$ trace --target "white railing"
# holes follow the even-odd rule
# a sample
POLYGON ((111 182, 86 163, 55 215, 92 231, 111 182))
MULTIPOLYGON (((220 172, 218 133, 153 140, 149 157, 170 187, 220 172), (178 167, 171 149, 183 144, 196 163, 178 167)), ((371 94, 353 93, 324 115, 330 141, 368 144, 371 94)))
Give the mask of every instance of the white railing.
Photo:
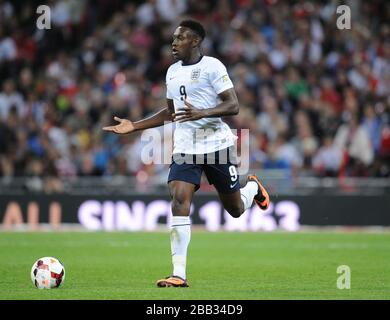
MULTIPOLYGON (((141 181, 135 177, 125 176, 97 177, 54 178, 46 177, 0 177, 0 194, 7 195, 33 193, 54 193, 63 192, 69 194, 119 194, 150 193, 167 193, 166 174, 149 178, 145 181, 141 181)), ((293 177, 288 172, 281 170, 254 170, 253 173, 257 174, 272 194, 287 195, 297 195, 316 194, 320 193, 327 194, 366 194, 385 195, 390 196, 390 179, 386 178, 355 178, 349 177, 341 179, 339 178, 321 178, 310 176, 301 176, 293 177)), ((244 175, 241 179, 242 186, 246 184, 244 175)), ((200 192, 211 189, 201 187, 200 192)), ((206 179, 204 179, 205 185, 207 185, 206 179)))

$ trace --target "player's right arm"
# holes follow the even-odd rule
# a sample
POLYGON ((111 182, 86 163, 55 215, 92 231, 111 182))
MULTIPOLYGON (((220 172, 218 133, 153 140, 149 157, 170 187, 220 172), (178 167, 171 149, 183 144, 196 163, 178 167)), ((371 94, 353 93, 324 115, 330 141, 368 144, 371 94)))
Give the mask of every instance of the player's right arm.
POLYGON ((167 122, 173 122, 174 106, 172 99, 167 99, 167 107, 159 111, 155 114, 147 118, 140 120, 136 122, 133 122, 129 120, 120 118, 115 116, 114 120, 120 123, 116 125, 103 127, 103 131, 113 132, 119 134, 128 134, 132 132, 137 131, 143 130, 160 126, 167 122))

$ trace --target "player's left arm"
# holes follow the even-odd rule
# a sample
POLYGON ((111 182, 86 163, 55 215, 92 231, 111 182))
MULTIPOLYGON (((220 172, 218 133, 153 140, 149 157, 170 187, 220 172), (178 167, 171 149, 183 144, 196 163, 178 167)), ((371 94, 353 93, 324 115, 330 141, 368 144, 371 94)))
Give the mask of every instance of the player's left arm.
POLYGON ((233 87, 222 92, 218 95, 221 100, 220 104, 213 108, 203 109, 199 109, 195 107, 186 100, 184 100, 185 108, 173 114, 174 121, 181 122, 197 120, 203 118, 217 117, 221 117, 235 115, 239 114, 239 105, 237 96, 233 87))

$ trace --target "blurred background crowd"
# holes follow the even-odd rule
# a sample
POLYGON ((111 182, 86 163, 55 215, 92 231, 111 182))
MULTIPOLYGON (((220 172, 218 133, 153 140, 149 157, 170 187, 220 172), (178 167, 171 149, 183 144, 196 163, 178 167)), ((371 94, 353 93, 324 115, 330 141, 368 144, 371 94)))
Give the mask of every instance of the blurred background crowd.
POLYGON ((287 170, 292 176, 343 177, 390 177, 390 6, 388 1, 330 1, 230 0, 209 1, 203 0, 159 0, 137 1, 101 0, 47 0, 45 4, 51 8, 51 30, 39 30, 36 26, 38 1, 15 2, 0 0, 0 177, 10 179, 21 176, 49 177, 44 187, 47 192, 61 191, 61 179, 84 176, 134 176, 144 181, 154 177, 166 178, 168 165, 145 165, 139 157, 143 143, 140 139, 141 133, 125 136, 103 133, 102 127, 113 123, 113 115, 136 121, 165 107, 165 72, 172 62, 171 49, 172 33, 183 18, 195 18, 203 24, 207 33, 203 46, 203 54, 217 57, 226 65, 236 89, 240 104, 240 115, 225 119, 233 129, 250 129, 250 168, 287 170), (348 4, 352 14, 351 29, 338 30, 336 9, 339 4, 348 4))

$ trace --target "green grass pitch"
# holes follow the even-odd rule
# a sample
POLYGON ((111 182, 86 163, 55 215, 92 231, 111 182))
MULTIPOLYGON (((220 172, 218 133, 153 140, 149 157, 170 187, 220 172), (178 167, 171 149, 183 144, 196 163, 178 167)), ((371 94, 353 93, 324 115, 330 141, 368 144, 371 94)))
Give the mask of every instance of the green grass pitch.
POLYGON ((260 233, 231 233, 225 232, 213 233, 193 231, 187 263, 187 272, 190 288, 155 288, 155 280, 170 274, 171 270, 169 232, 134 233, 82 232, 0 232, 0 300, 17 299, 189 299, 213 300, 218 299, 390 299, 390 233, 340 233, 336 232, 260 233), (30 281, 30 271, 34 261, 43 256, 55 256, 65 264, 66 278, 61 288, 50 290, 37 290, 30 281), (338 276, 337 267, 341 265, 348 265, 351 271, 351 288, 340 290, 336 285, 338 276))

